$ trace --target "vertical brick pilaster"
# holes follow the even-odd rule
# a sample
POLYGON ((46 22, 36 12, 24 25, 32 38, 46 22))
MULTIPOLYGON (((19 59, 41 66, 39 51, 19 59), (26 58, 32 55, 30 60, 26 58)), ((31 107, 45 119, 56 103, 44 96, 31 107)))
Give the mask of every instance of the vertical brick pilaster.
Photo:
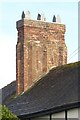
POLYGON ((60 46, 59 49, 59 54, 58 65, 62 65, 63 63, 63 47, 60 46))
POLYGON ((17 88, 17 94, 19 94, 23 92, 24 90, 23 83, 24 85, 24 51, 23 47, 24 49, 23 45, 24 35, 23 37, 24 32, 24 28, 22 27, 18 28, 17 27, 18 33, 18 41, 16 47, 16 74, 17 88))
POLYGON ((28 85, 31 86, 32 82, 32 45, 30 44, 28 44, 28 85))
POLYGON ((21 66, 20 54, 20 45, 21 44, 17 43, 16 48, 16 75, 17 87, 17 94, 20 94, 21 89, 20 86, 21 85, 20 80, 21 68, 20 64, 21 66))
POLYGON ((42 58, 42 66, 43 70, 42 68, 43 73, 46 73, 47 71, 47 49, 45 45, 43 45, 43 51, 42 55, 43 53, 42 58))

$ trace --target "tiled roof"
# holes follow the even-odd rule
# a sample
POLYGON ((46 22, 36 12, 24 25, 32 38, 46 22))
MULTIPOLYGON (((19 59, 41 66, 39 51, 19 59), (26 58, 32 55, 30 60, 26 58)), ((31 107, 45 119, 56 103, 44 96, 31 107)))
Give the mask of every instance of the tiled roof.
POLYGON ((51 69, 48 74, 47 74, 42 78, 31 88, 21 95, 14 99, 9 103, 7 105, 10 110, 15 114, 18 116, 23 117, 27 117, 31 116, 35 114, 41 113, 42 111, 47 112, 51 111, 54 112, 55 112, 61 109, 68 109, 71 105, 71 108, 74 104, 76 108, 77 103, 79 103, 80 101, 80 96, 79 98, 80 90, 80 62, 76 63, 74 63, 65 65, 51 69))
POLYGON ((3 88, 2 89, 2 103, 5 104, 9 103, 11 101, 11 97, 13 97, 16 93, 16 81, 14 81, 12 82, 3 88))

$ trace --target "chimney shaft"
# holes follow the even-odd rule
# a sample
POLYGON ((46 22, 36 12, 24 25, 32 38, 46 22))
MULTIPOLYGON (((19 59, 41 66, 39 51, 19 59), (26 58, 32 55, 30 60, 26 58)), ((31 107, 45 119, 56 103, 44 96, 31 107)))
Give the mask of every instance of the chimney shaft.
MULTIPOLYGON (((65 25, 61 24, 51 23, 41 21, 29 20, 25 18, 26 19, 24 19, 17 21, 16 25, 18 33, 18 39, 16 47, 16 72, 17 90, 17 94, 20 94, 25 91, 30 87, 38 80, 47 72, 52 68, 52 67, 57 66, 68 63, 67 62, 67 50, 64 37, 65 31, 65 25)), ((24 14, 23 13, 22 18, 24 18, 24 14)))

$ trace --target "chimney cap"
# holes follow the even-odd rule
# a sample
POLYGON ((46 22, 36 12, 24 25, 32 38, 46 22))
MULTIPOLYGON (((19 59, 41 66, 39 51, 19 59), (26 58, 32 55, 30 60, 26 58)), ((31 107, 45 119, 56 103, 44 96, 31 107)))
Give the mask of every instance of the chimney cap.
POLYGON ((41 20, 41 14, 38 13, 37 20, 41 20))
POLYGON ((56 22, 56 16, 54 15, 53 17, 53 21, 51 22, 56 22))
POLYGON ((27 19, 31 19, 30 11, 26 11, 24 12, 24 10, 22 13, 22 17, 20 18, 25 19, 23 18, 27 19))
POLYGON ((46 21, 46 19, 44 13, 39 14, 38 12, 37 20, 46 21))
POLYGON ((24 19, 25 18, 25 14, 23 10, 22 13, 22 14, 21 18, 24 19))
POLYGON ((60 15, 57 15, 56 23, 57 21, 57 23, 61 23, 61 19, 60 15))

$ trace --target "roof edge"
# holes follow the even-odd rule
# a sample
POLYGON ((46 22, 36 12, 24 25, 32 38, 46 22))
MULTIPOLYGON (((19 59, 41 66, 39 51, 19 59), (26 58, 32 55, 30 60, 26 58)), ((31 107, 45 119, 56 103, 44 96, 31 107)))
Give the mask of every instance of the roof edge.
POLYGON ((24 118, 29 118, 42 116, 45 115, 52 114, 60 112, 71 109, 75 108, 79 108, 80 106, 80 102, 77 102, 69 104, 56 107, 55 107, 51 109, 41 111, 34 113, 26 115, 23 115, 17 116, 22 120, 26 119, 24 118))

